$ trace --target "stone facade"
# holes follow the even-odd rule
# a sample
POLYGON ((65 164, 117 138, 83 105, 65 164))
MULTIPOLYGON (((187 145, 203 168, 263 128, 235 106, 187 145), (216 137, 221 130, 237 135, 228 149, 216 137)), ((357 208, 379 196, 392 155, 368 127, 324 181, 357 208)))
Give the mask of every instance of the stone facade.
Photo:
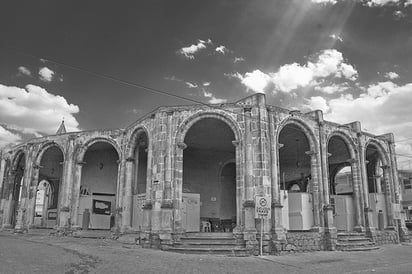
MULTIPOLYGON (((169 248, 185 231, 183 220, 182 203, 185 181, 185 149, 189 146, 185 142, 192 127, 205 119, 216 125, 224 124, 232 134, 233 158, 235 165, 235 210, 233 235, 244 240, 250 253, 257 252, 260 224, 254 217, 255 195, 269 195, 272 200, 272 214, 263 227, 264 252, 272 254, 293 251, 334 250, 337 232, 332 194, 337 194, 336 190, 331 190, 331 176, 344 166, 351 167, 353 189, 350 193, 353 209, 353 230, 365 232, 372 237, 378 237, 373 216, 376 210, 371 207, 370 191, 372 186, 368 176, 371 171, 371 162, 383 172, 377 188, 375 181, 374 191, 384 193, 386 229, 393 229, 395 223, 392 205, 400 203, 396 160, 394 154, 394 139, 392 134, 377 136, 362 131, 359 121, 343 125, 325 121, 321 111, 303 113, 266 105, 264 94, 257 94, 234 103, 208 106, 200 105, 173 107, 162 107, 145 116, 125 129, 86 131, 60 134, 34 139, 1 152, 0 185, 1 200, 0 219, 3 228, 24 231, 35 225, 35 214, 36 194, 41 177, 52 178, 49 172, 59 170, 60 178, 52 186, 59 191, 55 193, 56 215, 55 228, 60 231, 72 231, 81 228, 80 212, 85 189, 83 183, 86 173, 97 174, 115 163, 115 169, 110 176, 114 176, 114 184, 109 196, 94 189, 95 195, 115 197, 103 201, 111 203, 111 229, 122 235, 134 233, 143 247, 169 248), (282 190, 287 190, 286 182, 301 182, 299 176, 307 178, 313 215, 310 231, 302 232, 288 232, 283 221, 282 190), (144 168, 145 179, 134 174, 141 166, 136 162, 147 164, 144 168), (52 162, 60 152, 62 162, 52 162), (138 196, 141 203, 139 208, 135 207, 138 196), (98 158, 108 154, 106 162, 98 158), (302 142, 294 146, 290 145, 291 141, 302 142), (345 147, 345 154, 340 154, 341 147, 345 147), (135 217, 135 210, 140 210, 139 217, 135 217), (57 152, 47 154, 51 147, 57 152), (290 165, 292 155, 297 158, 290 165), (46 153, 49 161, 43 159, 46 153)), ((399 228, 404 230, 405 222, 399 222, 399 228)), ((99 177, 105 182, 107 175, 99 177)))

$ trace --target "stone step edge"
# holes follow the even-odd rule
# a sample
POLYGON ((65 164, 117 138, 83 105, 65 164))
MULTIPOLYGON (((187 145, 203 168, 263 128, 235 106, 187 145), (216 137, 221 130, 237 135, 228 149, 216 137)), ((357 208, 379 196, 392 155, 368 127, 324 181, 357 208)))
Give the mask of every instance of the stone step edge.
POLYGON ((372 247, 362 248, 351 248, 339 249, 336 250, 340 251, 345 251, 343 252, 347 251, 349 252, 352 251, 369 251, 376 250, 380 248, 379 246, 370 246, 372 247))

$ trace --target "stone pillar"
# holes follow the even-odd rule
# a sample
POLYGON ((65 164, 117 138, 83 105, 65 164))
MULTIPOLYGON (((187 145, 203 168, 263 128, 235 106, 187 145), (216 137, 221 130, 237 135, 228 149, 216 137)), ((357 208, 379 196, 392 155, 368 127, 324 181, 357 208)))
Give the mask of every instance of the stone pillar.
POLYGON ((243 204, 244 212, 244 219, 245 223, 244 234, 244 239, 246 242, 246 247, 250 253, 254 254, 257 246, 256 235, 257 230, 256 229, 255 219, 254 212, 255 208, 254 195, 253 166, 253 146, 252 141, 251 118, 251 108, 245 108, 245 136, 246 142, 245 165, 245 200, 243 204))
POLYGON ((70 135, 67 142, 67 147, 65 159, 63 168, 62 185, 62 192, 60 206, 58 230, 66 232, 65 231, 71 228, 71 208, 73 185, 73 180, 74 174, 73 176, 74 164, 74 141, 77 136, 70 135))
POLYGON ((390 167, 386 165, 381 167, 383 170, 383 178, 385 186, 385 200, 387 219, 387 225, 389 229, 394 229, 395 225, 394 218, 392 210, 392 204, 394 199, 393 199, 391 186, 390 177, 390 167))
POLYGON ((5 178, 6 168, 6 162, 4 158, 2 157, 2 153, 0 150, 0 229, 1 229, 3 222, 4 210, 3 197, 6 187, 7 182, 6 182, 5 178))
POLYGON ((34 226, 34 219, 35 211, 36 199, 38 182, 39 172, 40 166, 34 164, 33 169, 33 173, 32 178, 29 189, 29 196, 28 215, 28 224, 29 228, 35 227, 34 226))
POLYGON ((75 167, 74 182, 73 186, 72 197, 71 220, 71 225, 74 230, 76 230, 80 229, 80 224, 78 216, 79 216, 79 208, 80 190, 82 175, 82 169, 85 164, 85 162, 77 162, 75 167))
POLYGON ((319 177, 320 173, 319 168, 320 170, 320 164, 319 166, 318 159, 319 155, 316 152, 312 151, 308 151, 305 153, 311 157, 311 165, 312 183, 312 187, 313 193, 312 194, 313 200, 312 198, 313 206, 313 219, 314 223, 312 229, 313 231, 317 231, 321 232, 322 231, 321 220, 321 210, 320 187, 320 179, 319 177))
POLYGON ((361 191, 361 199, 363 210, 362 209, 363 221, 363 225, 365 226, 365 230, 367 230, 370 225, 370 221, 371 221, 368 215, 369 215, 369 197, 367 173, 366 164, 366 154, 365 156, 366 151, 366 147, 364 142, 361 138, 362 136, 361 132, 358 132, 357 135, 358 146, 359 162, 359 167, 361 179, 360 189, 361 191))
POLYGON ((131 231, 132 209, 133 201, 132 184, 133 180, 134 158, 130 157, 126 159, 125 166, 125 185, 123 193, 124 197, 123 199, 122 212, 122 222, 121 231, 122 233, 126 233, 131 231))
POLYGON ((164 166, 164 186, 163 199, 161 207, 162 213, 161 226, 161 230, 159 235, 161 243, 161 249, 167 250, 173 243, 172 239, 173 217, 173 210, 174 208, 172 200, 172 144, 173 126, 172 122, 173 116, 173 111, 167 112, 166 133, 166 140, 163 140, 164 144, 165 155, 164 166))
MULTIPOLYGON (((11 170, 9 170, 6 183, 7 185, 7 191, 4 195, 3 210, 3 217, 2 228, 6 228, 7 229, 12 228, 11 219, 11 215, 13 194, 13 190, 14 182, 16 178, 16 172, 11 170)), ((12 168, 10 165, 10 169, 12 168)))
POLYGON ((348 161, 351 165, 352 176, 353 188, 353 194, 355 213, 355 223, 354 230, 360 232, 365 232, 365 229, 363 225, 361 195, 361 190, 360 192, 361 184, 361 178, 359 170, 359 164, 357 160, 355 159, 348 159, 348 161))
POLYGON ((281 250, 281 244, 286 241, 285 229, 282 225, 282 210, 283 206, 281 205, 280 198, 279 168, 277 143, 276 124, 274 113, 269 113, 269 133, 271 144, 270 142, 271 170, 271 182, 272 214, 271 219, 272 225, 271 229, 272 235, 272 254, 278 254, 281 250))
POLYGON ((25 158, 25 166, 23 178, 23 184, 21 190, 21 200, 18 207, 19 207, 18 212, 16 223, 14 230, 15 233, 20 233, 27 232, 28 228, 27 223, 28 225, 27 207, 28 209, 28 199, 31 180, 31 168, 32 170, 31 155, 31 147, 29 147, 27 155, 25 158))

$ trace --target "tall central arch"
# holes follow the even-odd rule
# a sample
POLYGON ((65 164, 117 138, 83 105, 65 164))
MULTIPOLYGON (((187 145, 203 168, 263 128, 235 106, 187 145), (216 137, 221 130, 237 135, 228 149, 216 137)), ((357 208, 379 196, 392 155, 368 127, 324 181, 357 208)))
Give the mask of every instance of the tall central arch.
POLYGON ((186 231, 199 231, 201 228, 201 223, 210 223, 212 232, 232 231, 237 224, 237 191, 236 168, 236 150, 233 143, 236 139, 235 134, 230 126, 225 122, 220 119, 212 118, 203 118, 191 125, 184 137, 184 142, 187 146, 183 153, 183 181, 182 186, 183 206, 182 223, 186 231))

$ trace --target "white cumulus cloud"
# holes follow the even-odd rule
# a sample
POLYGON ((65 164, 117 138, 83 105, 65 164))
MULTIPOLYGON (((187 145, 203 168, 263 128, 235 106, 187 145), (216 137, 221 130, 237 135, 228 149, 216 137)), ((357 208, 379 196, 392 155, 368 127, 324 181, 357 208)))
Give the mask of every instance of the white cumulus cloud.
POLYGON ((208 102, 211 104, 218 104, 225 103, 228 101, 225 99, 216 98, 211 92, 207 92, 206 90, 203 90, 203 93, 205 97, 209 99, 208 102))
POLYGON ((24 75, 31 76, 31 71, 27 68, 23 66, 22 66, 18 67, 19 74, 20 73, 24 75))
POLYGON ((215 51, 223 55, 227 52, 228 52, 228 50, 225 46, 221 45, 222 46, 216 47, 215 51))
POLYGON ((270 76, 266 74, 259 70, 253 70, 255 71, 245 73, 244 75, 237 73, 233 75, 236 78, 240 79, 241 83, 247 87, 249 89, 253 91, 261 93, 265 92, 265 88, 267 87, 271 80, 270 76))
POLYGON ((64 117, 66 129, 69 131, 78 131, 79 124, 74 115, 79 112, 78 106, 68 103, 64 97, 52 94, 46 90, 38 86, 32 85, 28 85, 24 88, 9 86, 0 84, 0 124, 5 124, 8 128, 20 131, 24 133, 29 133, 37 135, 42 133, 47 134, 54 134, 64 117))
POLYGON ((323 112, 327 112, 329 109, 326 99, 320 96, 314 96, 309 99, 306 99, 307 104, 303 106, 305 106, 310 109, 313 110, 322 110, 323 112))
POLYGON ((391 80, 398 78, 399 78, 399 74, 398 74, 395 72, 388 72, 383 75, 388 79, 392 79, 391 80))
POLYGON ((358 76, 358 72, 352 65, 345 63, 342 53, 334 49, 322 50, 313 61, 308 61, 303 65, 296 63, 282 65, 276 72, 265 73, 259 70, 248 72, 243 75, 237 73, 233 75, 237 78, 240 79, 242 84, 248 88, 256 92, 264 92, 267 87, 272 83, 275 87, 274 91, 290 92, 295 89, 317 84, 317 80, 329 77, 336 77, 352 81, 356 80, 358 76))
POLYGON ((0 124, 0 148, 4 147, 6 145, 10 144, 14 144, 20 141, 21 139, 21 137, 17 134, 15 134, 11 132, 2 126, 0 124))
POLYGON ((187 47, 184 47, 179 50, 178 53, 184 56, 189 59, 193 59, 195 58, 195 54, 201 50, 206 48, 207 46, 207 44, 212 44, 211 38, 206 41, 202 40, 198 40, 198 42, 197 44, 193 44, 187 47))
POLYGON ((44 67, 40 69, 38 73, 39 75, 40 80, 41 80, 45 82, 51 82, 55 73, 55 72, 48 68, 48 67, 44 67))

